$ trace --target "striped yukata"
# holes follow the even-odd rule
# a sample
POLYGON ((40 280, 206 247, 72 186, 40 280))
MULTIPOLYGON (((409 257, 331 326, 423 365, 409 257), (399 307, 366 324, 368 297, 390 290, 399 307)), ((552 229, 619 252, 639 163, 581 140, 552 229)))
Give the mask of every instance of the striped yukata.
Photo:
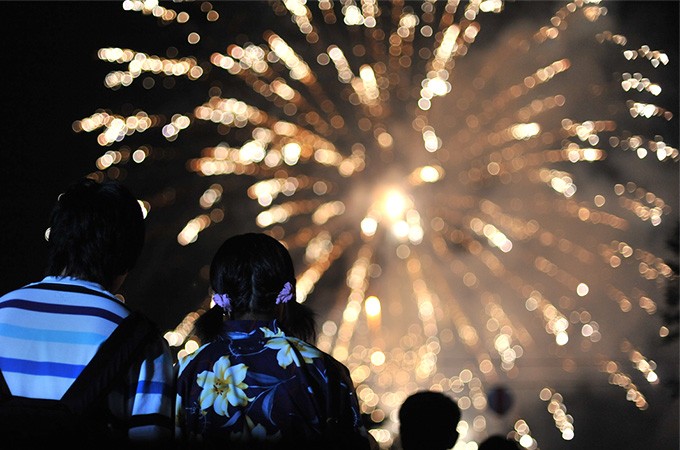
MULTIPOLYGON (((50 277, 39 282, 30 284, 0 297, 0 368, 13 395, 33 398, 60 399, 94 355, 103 341, 108 338, 122 320, 131 313, 128 307, 98 284, 69 277, 50 277)), ((144 441, 150 439, 167 439, 172 436, 174 407, 173 381, 173 359, 166 342, 160 335, 158 340, 147 346, 143 356, 130 370, 127 377, 128 386, 120 386, 109 395, 109 406, 114 416, 127 426, 129 439, 144 441)))

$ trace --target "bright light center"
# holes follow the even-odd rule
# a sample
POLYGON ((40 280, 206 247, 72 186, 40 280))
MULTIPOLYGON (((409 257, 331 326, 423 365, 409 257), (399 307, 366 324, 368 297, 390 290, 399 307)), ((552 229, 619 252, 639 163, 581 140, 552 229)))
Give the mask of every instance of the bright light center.
POLYGON ((379 299, 375 296, 368 296, 365 301, 365 308, 366 314, 370 317, 375 317, 381 314, 381 307, 379 299))
POLYGON ((383 206, 385 214, 392 219, 396 219, 402 216, 407 207, 408 202, 404 195, 399 192, 395 190, 392 190, 387 193, 383 206))

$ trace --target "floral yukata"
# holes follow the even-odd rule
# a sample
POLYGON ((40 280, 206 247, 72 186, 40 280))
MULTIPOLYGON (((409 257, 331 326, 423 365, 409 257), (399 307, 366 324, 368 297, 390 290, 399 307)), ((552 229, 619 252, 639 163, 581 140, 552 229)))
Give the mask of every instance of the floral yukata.
POLYGON ((179 434, 184 442, 288 442, 303 443, 320 441, 327 418, 328 371, 336 371, 335 379, 340 380, 339 421, 343 436, 352 442, 351 449, 368 448, 367 432, 362 423, 354 388, 347 368, 334 360, 329 365, 319 349, 297 338, 286 336, 275 321, 226 321, 218 337, 192 354, 180 360, 177 384, 176 416, 179 434))

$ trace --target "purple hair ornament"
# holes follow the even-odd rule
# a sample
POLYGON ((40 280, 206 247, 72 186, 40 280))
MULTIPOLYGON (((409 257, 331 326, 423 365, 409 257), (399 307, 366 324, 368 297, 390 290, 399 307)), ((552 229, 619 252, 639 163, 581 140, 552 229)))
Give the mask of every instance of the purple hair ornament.
POLYGON ((286 303, 290 301, 293 297, 293 292, 292 290, 293 288, 290 282, 286 282, 278 295, 276 299, 276 304, 286 303))
POLYGON ((221 307, 226 313, 230 313, 232 309, 231 300, 227 293, 222 294, 214 293, 212 298, 215 304, 221 307))

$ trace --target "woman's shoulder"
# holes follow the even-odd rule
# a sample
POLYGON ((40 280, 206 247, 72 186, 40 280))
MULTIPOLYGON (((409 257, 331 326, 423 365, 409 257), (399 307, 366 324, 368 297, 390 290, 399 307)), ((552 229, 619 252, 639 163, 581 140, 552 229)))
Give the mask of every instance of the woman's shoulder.
POLYGON ((186 367, 194 360, 196 359, 198 355, 203 353, 207 349, 214 346, 214 341, 210 341, 202 344, 197 349, 190 353, 184 354, 178 357, 177 363, 178 367, 179 373, 183 372, 186 367))
POLYGON ((288 340, 296 346, 300 350, 304 350, 303 354, 306 353, 313 356, 317 361, 322 361, 322 365, 328 370, 330 370, 344 374, 349 374, 349 370, 345 365, 330 354, 320 349, 314 345, 304 340, 292 337, 288 337, 288 340))

